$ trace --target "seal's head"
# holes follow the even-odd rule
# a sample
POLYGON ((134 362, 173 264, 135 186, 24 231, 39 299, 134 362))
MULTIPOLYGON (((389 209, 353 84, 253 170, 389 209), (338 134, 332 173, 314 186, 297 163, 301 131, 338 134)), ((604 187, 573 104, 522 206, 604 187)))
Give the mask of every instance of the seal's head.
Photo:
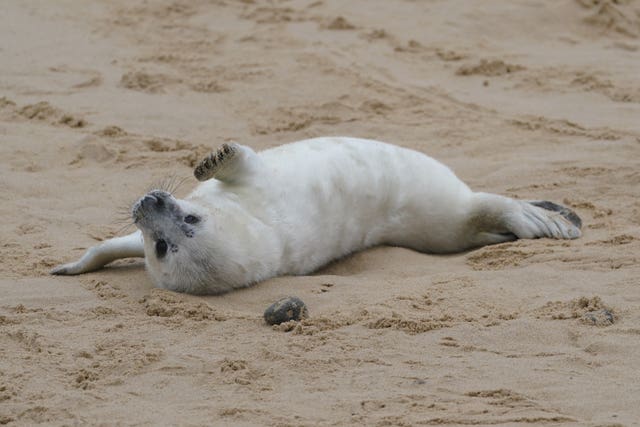
POLYGON ((132 208, 132 215, 135 225, 142 231, 147 269, 156 287, 195 294, 219 294, 263 280, 273 275, 274 265, 278 265, 282 255, 280 240, 272 228, 265 225, 263 218, 259 218, 237 203, 237 194, 228 192, 216 192, 209 187, 205 193, 196 191, 184 199, 177 199, 165 191, 155 189, 139 199, 132 208))
POLYGON ((146 263, 150 274, 158 286, 169 289, 179 290, 192 293, 206 293, 207 282, 214 276, 215 270, 210 255, 203 244, 203 238, 210 232, 207 228, 209 219, 203 213, 200 207, 187 201, 174 198, 170 193, 160 190, 154 190, 137 200, 132 209, 132 216, 135 224, 143 233, 146 263))

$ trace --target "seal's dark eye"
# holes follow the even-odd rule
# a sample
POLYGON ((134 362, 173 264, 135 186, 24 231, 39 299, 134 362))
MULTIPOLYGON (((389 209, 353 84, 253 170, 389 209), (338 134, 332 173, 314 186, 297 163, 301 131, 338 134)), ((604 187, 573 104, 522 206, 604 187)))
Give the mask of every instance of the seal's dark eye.
POLYGON ((185 222, 189 224, 195 224, 199 222, 200 220, 199 218, 193 215, 187 215, 184 219, 185 222))
POLYGON ((161 239, 156 242, 156 246, 155 246, 157 258, 163 258, 167 251, 168 247, 166 241, 161 239))

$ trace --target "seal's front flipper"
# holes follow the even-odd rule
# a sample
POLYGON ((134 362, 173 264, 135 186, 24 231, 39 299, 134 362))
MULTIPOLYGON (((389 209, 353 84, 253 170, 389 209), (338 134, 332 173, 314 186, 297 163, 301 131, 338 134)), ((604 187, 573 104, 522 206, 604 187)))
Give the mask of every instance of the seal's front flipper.
POLYGON ((140 230, 126 236, 113 238, 105 241, 98 245, 90 248, 78 261, 58 266, 53 269, 50 273, 56 275, 75 275, 96 270, 117 259, 132 257, 144 257, 144 249, 143 240, 140 230))
POLYGON ((205 181, 214 178, 223 182, 232 183, 242 181, 249 176, 259 161, 256 154, 251 148, 234 143, 229 144, 224 144, 214 152, 210 154, 199 163, 194 170, 194 176, 200 181, 205 181))

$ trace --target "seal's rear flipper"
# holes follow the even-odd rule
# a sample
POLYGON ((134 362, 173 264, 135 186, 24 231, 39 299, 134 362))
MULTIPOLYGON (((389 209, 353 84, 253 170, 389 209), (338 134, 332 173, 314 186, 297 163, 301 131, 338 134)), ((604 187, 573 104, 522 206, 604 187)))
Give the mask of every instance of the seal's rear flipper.
POLYGON ((569 209, 560 205, 550 202, 545 201, 541 202, 535 202, 515 201, 518 205, 516 208, 506 211, 505 219, 510 231, 520 238, 533 238, 546 237, 560 239, 575 239, 581 236, 581 229, 582 222, 576 213, 569 209))
POLYGON ((569 221, 578 228, 582 228, 582 222, 580 217, 572 210, 564 206, 548 201, 529 201, 529 203, 533 205, 550 211, 557 212, 562 216, 569 221))
POLYGON ((96 270, 113 261, 121 258, 136 257, 144 257, 144 249, 143 240, 140 230, 126 236, 113 238, 105 241, 98 245, 90 248, 78 261, 58 266, 49 272, 54 275, 75 275, 96 270))
POLYGON ((582 223, 578 215, 569 208, 547 201, 521 201, 498 195, 485 193, 474 193, 474 207, 471 212, 469 221, 476 233, 473 243, 478 246, 512 240, 514 236, 519 239, 531 239, 545 237, 559 239, 575 239, 581 236, 580 228, 582 223))
POLYGON ((256 154, 251 148, 234 143, 229 144, 224 144, 214 152, 205 157, 194 169, 194 176, 200 181, 206 181, 213 178, 230 183, 242 181, 248 177, 259 160, 256 154))

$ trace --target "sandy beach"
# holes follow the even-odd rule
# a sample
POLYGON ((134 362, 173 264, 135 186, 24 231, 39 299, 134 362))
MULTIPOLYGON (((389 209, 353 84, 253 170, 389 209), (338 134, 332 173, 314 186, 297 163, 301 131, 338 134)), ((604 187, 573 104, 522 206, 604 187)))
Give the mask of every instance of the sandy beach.
POLYGON ((3 1, 0 21, 0 425, 361 426, 474 425, 481 426, 640 426, 640 0, 530 0, 496 1, 434 0, 350 1, 322 0, 26 1, 3 1), (302 139, 329 134, 372 138, 422 151, 448 165, 474 189, 527 200, 550 200, 570 206, 583 218, 583 237, 577 240, 523 240, 445 256, 423 254, 400 248, 378 247, 350 256, 310 276, 278 278, 223 296, 191 296, 154 289, 141 259, 123 260, 97 272, 71 277, 49 276, 52 266, 76 259, 91 245, 134 230, 128 217, 131 203, 162 179, 183 181, 176 194, 184 197, 196 184, 191 171, 198 160, 224 142, 237 141, 258 151, 302 139), (293 294, 307 303, 310 318, 273 328, 263 323, 262 312, 275 300, 293 294))

